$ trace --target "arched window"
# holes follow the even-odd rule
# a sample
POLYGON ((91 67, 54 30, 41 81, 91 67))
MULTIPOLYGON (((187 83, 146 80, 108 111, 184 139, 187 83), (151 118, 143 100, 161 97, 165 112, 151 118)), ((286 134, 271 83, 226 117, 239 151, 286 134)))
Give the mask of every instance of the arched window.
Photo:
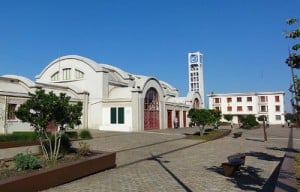
POLYGON ((158 95, 157 91, 153 88, 151 88, 147 91, 144 101, 144 110, 151 111, 155 111, 159 110, 159 102, 158 95))
POLYGON ((58 81, 59 79, 59 72, 58 71, 54 73, 51 77, 51 81, 58 81))
POLYGON ((77 69, 75 69, 75 77, 76 79, 80 79, 84 78, 84 73, 81 71, 77 69))

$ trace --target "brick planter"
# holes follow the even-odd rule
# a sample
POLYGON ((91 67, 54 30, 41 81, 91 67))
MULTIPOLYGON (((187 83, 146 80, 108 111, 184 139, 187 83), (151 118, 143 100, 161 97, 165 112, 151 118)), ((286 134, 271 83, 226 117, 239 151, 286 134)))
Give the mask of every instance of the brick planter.
POLYGON ((90 157, 62 165, 58 167, 54 168, 45 169, 36 171, 23 176, 10 177, 9 179, 0 180, 0 191, 12 192, 19 191, 25 192, 28 191, 39 191, 66 183, 104 170, 116 167, 116 153, 95 151, 96 154, 90 157))

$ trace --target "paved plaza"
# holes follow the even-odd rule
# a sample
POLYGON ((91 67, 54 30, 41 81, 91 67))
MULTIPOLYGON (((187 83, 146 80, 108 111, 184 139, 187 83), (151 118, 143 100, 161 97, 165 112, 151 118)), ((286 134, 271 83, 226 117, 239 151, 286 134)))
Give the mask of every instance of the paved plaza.
MULTIPOLYGON (((185 128, 133 133, 111 132, 93 131, 94 139, 87 141, 93 150, 117 151, 117 167, 112 169, 89 176, 45 191, 49 192, 60 191, 70 191, 75 192, 80 191, 123 192, 146 191, 153 192, 196 191, 203 192, 224 191, 232 192, 239 191, 268 191, 272 190, 276 179, 272 174, 278 165, 285 152, 287 145, 289 133, 290 129, 277 126, 272 126, 267 130, 268 136, 268 142, 263 142, 263 129, 249 130, 243 130, 243 135, 239 138, 233 138, 231 134, 221 139, 207 142, 202 141, 190 140, 184 138, 186 134, 192 134, 198 130, 195 128, 185 128), (244 167, 232 177, 225 177, 222 172, 221 164, 227 161, 227 156, 239 152, 247 153, 246 162, 244 167)), ((300 129, 293 129, 294 141, 294 148, 300 149, 300 129)), ((240 131, 235 128, 232 132, 240 131)), ((75 141, 74 146, 79 145, 75 141)), ((15 149, 11 149, 11 153, 13 153, 15 149)))

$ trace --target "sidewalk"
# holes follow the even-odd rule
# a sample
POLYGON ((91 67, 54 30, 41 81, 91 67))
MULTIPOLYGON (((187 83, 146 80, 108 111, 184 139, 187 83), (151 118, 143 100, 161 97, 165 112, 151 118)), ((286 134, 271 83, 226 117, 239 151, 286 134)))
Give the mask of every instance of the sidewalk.
MULTIPOLYGON (((263 130, 243 130, 242 137, 234 139, 231 135, 221 139, 207 142, 184 139, 184 134, 195 132, 199 130, 195 128, 187 128, 163 130, 149 132, 129 133, 111 132, 93 131, 94 139, 88 141, 92 149, 108 151, 117 151, 117 167, 113 169, 86 177, 45 191, 70 191, 74 192, 81 191, 99 191, 103 192, 136 191, 151 191, 155 192, 160 191, 231 191, 268 191, 272 186, 272 179, 268 180, 278 165, 284 154, 288 139, 289 129, 278 126, 272 126, 267 130, 268 136, 268 142, 263 142, 263 130), (230 178, 223 176, 220 166, 223 162, 227 161, 227 156, 237 152, 243 152, 247 154, 245 167, 241 172, 230 178)), ((294 147, 299 150, 300 142, 300 131, 294 130, 294 147)))

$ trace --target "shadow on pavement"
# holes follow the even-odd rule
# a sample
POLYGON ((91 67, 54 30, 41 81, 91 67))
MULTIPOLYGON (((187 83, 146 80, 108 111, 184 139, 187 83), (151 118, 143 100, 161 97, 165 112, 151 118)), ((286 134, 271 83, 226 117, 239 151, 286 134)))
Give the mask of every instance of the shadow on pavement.
POLYGON ((162 156, 156 156, 152 154, 150 154, 151 156, 152 157, 147 160, 151 160, 155 161, 168 173, 186 192, 192 192, 192 190, 179 179, 173 172, 164 165, 164 163, 168 163, 171 161, 162 161, 162 156))
POLYGON ((299 151, 295 149, 285 148, 271 147, 267 147, 267 149, 281 151, 288 152, 286 151, 293 152, 297 152, 299 151))
POLYGON ((250 156, 258 158, 257 159, 269 161, 281 161, 282 159, 282 157, 278 157, 274 155, 271 155, 267 153, 261 152, 255 152, 251 151, 251 152, 246 153, 246 156, 250 156))
POLYGON ((259 139, 249 138, 244 138, 247 140, 256 141, 260 142, 264 142, 264 140, 263 139, 259 139))
MULTIPOLYGON (((227 177, 227 180, 233 183, 239 188, 243 190, 252 191, 260 191, 263 186, 264 186, 265 180, 265 179, 260 177, 259 173, 263 171, 259 168, 251 167, 252 166, 247 166, 245 167, 241 167, 240 171, 236 171, 233 175, 232 177, 227 177)), ((224 175, 222 166, 216 167, 218 166, 212 166, 214 167, 209 167, 205 169, 224 175)))
MULTIPOLYGON (((261 152, 252 152, 254 151, 246 153, 246 156, 250 156, 255 157, 258 159, 268 161, 277 161, 279 162, 276 168, 268 179, 262 178, 259 173, 263 171, 262 169, 250 166, 245 166, 241 167, 239 171, 234 172, 233 176, 231 177, 227 177, 227 180, 233 183, 239 188, 243 190, 252 191, 262 191, 260 192, 269 191, 274 191, 275 185, 276 184, 280 168, 282 159, 282 157, 279 157, 265 153, 261 152)), ((223 167, 219 166, 213 166, 211 167, 206 167, 206 169, 215 172, 219 174, 224 175, 223 167)))

